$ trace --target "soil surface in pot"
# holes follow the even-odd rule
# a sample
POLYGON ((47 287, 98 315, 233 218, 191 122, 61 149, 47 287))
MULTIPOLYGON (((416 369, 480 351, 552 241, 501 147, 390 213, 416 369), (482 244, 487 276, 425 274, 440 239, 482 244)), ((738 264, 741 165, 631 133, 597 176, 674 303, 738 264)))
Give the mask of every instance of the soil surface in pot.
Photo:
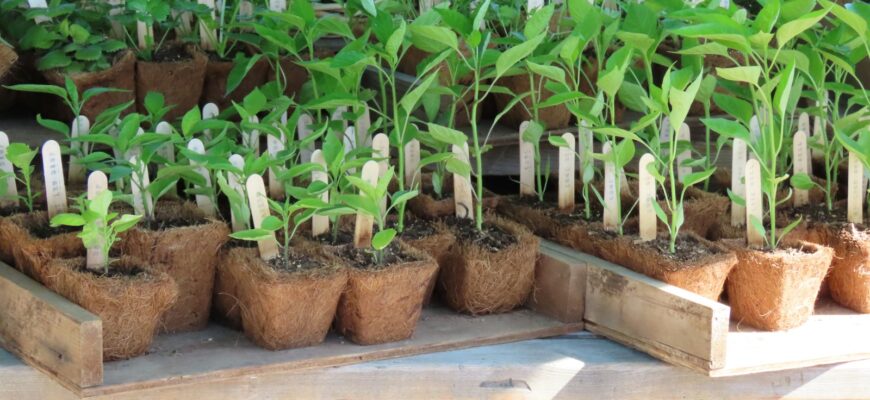
POLYGON ((322 263, 306 255, 300 254, 295 254, 291 253, 289 259, 285 258, 282 252, 279 256, 267 261, 267 264, 274 270, 278 272, 289 273, 297 273, 313 271, 322 266, 322 263))
POLYGON ((154 62, 178 62, 193 59, 188 50, 182 45, 175 45, 171 46, 162 47, 153 53, 152 60, 154 62))
POLYGON ((80 227, 64 226, 53 227, 48 224, 32 224, 27 227, 30 234, 35 237, 41 239, 45 239, 62 234, 78 232, 80 227))
POLYGON ((793 221, 801 216, 804 222, 820 222, 834 224, 841 222, 846 221, 847 217, 846 208, 834 206, 833 210, 829 210, 824 204, 810 204, 808 205, 791 209, 787 211, 788 218, 793 221))
POLYGON ((479 231, 471 219, 463 218, 459 218, 452 216, 445 218, 444 222, 451 227, 458 241, 469 243, 473 243, 482 249, 492 252, 497 252, 507 248, 517 243, 517 238, 513 235, 497 226, 486 224, 483 225, 483 230, 479 231))
POLYGON ((636 243, 639 245, 656 250, 663 256, 671 260, 682 263, 696 261, 708 256, 723 253, 719 249, 710 247, 702 243, 698 242, 696 238, 689 236, 679 236, 675 244, 675 253, 670 253, 670 239, 666 236, 658 236, 655 240, 636 243))
POLYGON ((8 206, 0 208, 0 217, 5 217, 10 216, 16 214, 28 212, 27 206, 17 205, 12 206, 8 206))
MULTIPOLYGON (((404 228, 400 235, 404 239, 412 241, 428 237, 438 233, 435 227, 431 222, 420 219, 412 219, 405 222, 404 228)), ((390 227, 395 227, 395 223, 389 223, 390 227)))
POLYGON ((189 218, 178 216, 180 217, 163 218, 147 221, 140 221, 137 225, 138 227, 153 231, 158 231, 181 227, 194 226, 204 224, 209 221, 205 218, 189 218))
POLYGON ((590 207, 590 215, 587 219, 585 209, 581 199, 577 199, 575 206, 571 212, 564 212, 558 209, 557 204, 546 200, 543 203, 533 196, 524 196, 520 197, 515 197, 510 200, 517 204, 529 207, 541 212, 561 225, 568 225, 583 222, 601 221, 603 218, 603 208, 596 206, 590 207))
POLYGON ((388 247, 384 249, 381 263, 377 263, 374 257, 374 253, 371 249, 363 248, 355 248, 349 244, 338 251, 338 256, 349 263, 350 266, 360 269, 375 270, 383 269, 398 264, 416 261, 419 261, 419 259, 405 252, 399 247, 397 242, 393 242, 388 247))

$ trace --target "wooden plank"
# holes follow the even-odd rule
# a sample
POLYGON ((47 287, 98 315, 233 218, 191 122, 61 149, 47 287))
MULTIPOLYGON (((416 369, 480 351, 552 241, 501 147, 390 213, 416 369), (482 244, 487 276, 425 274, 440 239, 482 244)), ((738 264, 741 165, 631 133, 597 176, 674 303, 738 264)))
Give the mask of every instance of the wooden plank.
POLYGON ((534 292, 525 305, 533 310, 563 322, 582 323, 584 314, 586 279, 586 263, 578 262, 572 253, 577 252, 542 239, 540 247, 540 255, 537 262, 534 292))
POLYGON ((425 353, 516 341, 563 334, 581 329, 582 324, 565 324, 527 309, 502 314, 474 317, 459 314, 440 307, 425 308, 413 337, 403 341, 371 346, 355 345, 331 333, 325 342, 317 346, 280 351, 269 351, 257 347, 245 339, 243 334, 214 324, 202 331, 160 336, 156 337, 150 353, 130 360, 105 363, 105 382, 103 386, 84 389, 77 394, 87 397, 206 382, 251 375, 335 366, 425 353))
POLYGON ((102 348, 102 324, 98 317, 72 303, 7 265, 0 262, 0 345, 23 359, 26 363, 56 378, 65 384, 86 387, 101 384, 103 379, 102 348))
POLYGON ((586 310, 586 329, 598 333, 672 363, 703 371, 721 368, 725 361, 725 342, 728 331, 729 307, 676 287, 671 286, 621 267, 593 257, 587 257, 591 260, 587 265, 586 310))

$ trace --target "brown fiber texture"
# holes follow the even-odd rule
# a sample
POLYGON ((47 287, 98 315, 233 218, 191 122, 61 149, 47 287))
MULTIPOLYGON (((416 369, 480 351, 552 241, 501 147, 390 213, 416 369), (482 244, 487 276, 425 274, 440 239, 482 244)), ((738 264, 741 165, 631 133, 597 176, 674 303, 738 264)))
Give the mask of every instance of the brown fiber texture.
POLYGON ((0 239, 3 243, 0 247, 4 261, 11 249, 11 259, 9 263, 25 274, 40 282, 45 274, 44 267, 45 263, 54 257, 69 257, 84 256, 85 250, 80 239, 76 236, 77 232, 60 233, 46 238, 39 238, 31 233, 31 229, 50 230, 48 214, 44 211, 14 215, 7 218, 0 225, 0 239))
POLYGON ((836 302, 860 313, 870 313, 870 232, 864 227, 857 226, 852 223, 838 227, 831 226, 827 228, 828 244, 834 251, 831 269, 826 281, 832 297, 836 302))
MULTIPOLYGON (((531 92, 531 81, 528 74, 523 73, 502 78, 501 84, 515 94, 494 93, 494 99, 499 109, 505 109, 516 96, 531 92)), ((546 129, 560 129, 568 126, 572 116, 565 104, 538 109, 538 120, 546 129)), ((526 96, 520 102, 516 104, 503 116, 502 121, 510 127, 518 128, 522 122, 533 119, 533 103, 532 96, 526 96)), ((543 86, 550 81, 537 76, 533 76, 536 94, 540 102, 546 101, 554 94, 543 86)))
POLYGON ((497 252, 492 252, 481 248, 474 243, 458 240, 449 252, 439 274, 438 289, 448 306, 455 310, 474 315, 505 312, 513 310, 525 302, 531 292, 534 282, 534 274, 539 248, 539 240, 521 225, 495 215, 487 215, 485 223, 497 226, 515 237, 516 243, 497 252))
POLYGON ((422 306, 427 286, 438 268, 437 263, 430 256, 399 241, 401 251, 417 260, 392 265, 377 269, 361 269, 350 267, 348 271, 348 285, 339 302, 335 322, 337 331, 357 344, 368 345, 404 340, 412 336, 422 311, 422 306))
POLYGON ((803 241, 790 241, 782 244, 779 249, 772 251, 747 248, 742 240, 727 240, 722 242, 737 253, 738 262, 727 279, 726 288, 731 309, 732 319, 742 324, 746 324, 759 329, 773 331, 790 329, 801 325, 812 315, 815 302, 823 280, 831 264, 833 253, 831 248, 803 241))
POLYGON ((270 68, 267 58, 260 58, 248 72, 236 88, 229 94, 226 93, 229 75, 234 67, 234 61, 222 61, 209 60, 207 64, 201 99, 200 104, 211 103, 215 103, 221 111, 232 106, 232 102, 241 103, 245 96, 264 83, 270 68))
MULTIPOLYGON (((442 196, 440 199, 427 193, 433 193, 431 182, 431 174, 422 174, 422 188, 419 194, 413 198, 408 203, 408 209, 417 216, 426 219, 434 219, 451 216, 455 215, 455 203, 452 196, 453 190, 452 174, 447 174, 442 185, 442 196)), ((498 206, 499 196, 487 190, 484 190, 483 205, 485 210, 494 209, 498 206)))
POLYGON ((277 350, 315 345, 323 341, 334 318, 339 300, 347 284, 346 270, 336 264, 336 260, 305 254, 324 264, 319 270, 294 273, 277 271, 260 258, 256 248, 235 247, 229 250, 221 261, 218 273, 221 281, 234 281, 237 298, 235 308, 240 310, 242 324, 246 336, 259 346, 271 350, 277 350))
MULTIPOLYGON (((444 264, 445 258, 456 239, 455 235, 440 221, 433 221, 436 232, 432 235, 416 239, 402 239, 410 246, 425 252, 435 260, 439 268, 444 264)), ((429 305, 437 282, 437 269, 436 272, 427 284, 426 294, 424 298, 424 305, 429 305)))
POLYGON ((142 261, 133 257, 123 256, 109 267, 117 271, 142 270, 137 275, 113 277, 93 274, 84 270, 85 258, 55 259, 46 264, 45 286, 100 317, 103 331, 103 359, 107 361, 131 358, 145 353, 149 348, 161 316, 175 300, 177 293, 177 288, 170 277, 142 261))
MULTIPOLYGON (((99 87, 106 88, 120 89, 124 91, 105 93, 95 96, 85 103, 81 113, 92 121, 106 109, 135 100, 136 78, 136 57, 132 51, 124 51, 117 54, 111 67, 103 71, 68 74, 58 70, 45 71, 43 75, 48 83, 59 86, 64 87, 65 77, 69 76, 75 83, 80 95, 86 90, 99 87)), ((54 117, 70 122, 74 117, 66 104, 57 99, 53 102, 56 103, 54 117)))
POLYGON ((6 74, 18 60, 18 56, 14 50, 10 47, 0 43, 0 79, 2 79, 6 74))
POLYGON ((118 245, 121 253, 140 258, 153 264, 174 279, 178 286, 179 292, 179 299, 163 317, 161 331, 170 332, 179 332, 203 329, 207 325, 211 306, 216 265, 220 248, 228 239, 229 229, 225 223, 205 218, 203 213, 192 202, 160 202, 155 206, 157 223, 170 220, 187 221, 188 225, 156 230, 147 229, 141 224, 126 232, 118 245))
POLYGON ((202 93, 208 59, 202 52, 196 50, 191 46, 187 46, 187 52, 191 58, 185 60, 173 62, 157 62, 139 61, 136 65, 136 105, 138 113, 146 113, 144 100, 149 91, 163 93, 166 105, 173 106, 163 118, 170 121, 181 117, 188 111, 199 105, 199 100, 202 93))
POLYGON ((712 300, 717 301, 723 290, 727 276, 737 262, 737 258, 734 253, 704 239, 691 231, 686 231, 680 236, 693 238, 701 246, 711 249, 710 253, 697 259, 682 262, 671 258, 657 249, 638 242, 638 237, 634 235, 617 237, 611 241, 603 258, 612 262, 666 283, 698 294, 712 300))

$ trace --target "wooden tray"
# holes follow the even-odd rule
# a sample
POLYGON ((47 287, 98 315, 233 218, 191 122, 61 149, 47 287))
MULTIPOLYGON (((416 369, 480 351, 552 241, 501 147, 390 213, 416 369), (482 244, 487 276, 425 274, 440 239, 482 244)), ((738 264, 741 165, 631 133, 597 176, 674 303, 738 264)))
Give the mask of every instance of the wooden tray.
POLYGON ((779 332, 764 332, 730 322, 730 307, 594 257, 574 251, 571 258, 586 265, 586 292, 585 313, 586 329, 649 354, 666 362, 687 367, 715 377, 739 375, 820 365, 870 358, 870 315, 858 314, 823 299, 816 306, 815 313, 806 324, 791 330, 779 332))
POLYGON ((283 351, 269 351, 256 347, 239 332, 214 324, 203 331, 157 336, 148 354, 130 360, 102 363, 100 319, 48 290, 7 265, 0 264, 0 343, 27 363, 52 377, 79 396, 87 397, 192 383, 199 383, 254 374, 333 366, 559 335, 582 329, 585 271, 562 254, 543 247, 536 272, 536 287, 527 307, 510 313, 475 317, 458 314, 436 305, 425 309, 413 338, 404 341, 372 346, 355 345, 332 333, 325 342, 317 346, 283 351))

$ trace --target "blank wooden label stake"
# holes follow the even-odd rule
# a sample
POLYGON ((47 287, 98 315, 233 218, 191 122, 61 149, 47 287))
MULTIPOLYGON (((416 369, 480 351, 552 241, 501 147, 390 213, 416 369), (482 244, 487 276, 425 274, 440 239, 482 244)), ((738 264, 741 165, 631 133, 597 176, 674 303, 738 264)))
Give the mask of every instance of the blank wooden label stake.
MULTIPOLYGON (((354 235, 354 246, 357 248, 367 248, 371 246, 372 233, 373 227, 373 217, 364 213, 357 212, 356 217, 354 235)), ((361 175, 361 179, 371 185, 377 185, 379 167, 376 161, 370 160, 364 164, 361 175)), ((366 196, 362 192, 359 194, 366 196)))
POLYGON ((14 168, 7 156, 7 151, 9 144, 8 137, 4 132, 0 131, 0 173, 6 174, 5 182, 1 183, 6 188, 5 195, 0 200, 0 206, 5 207, 17 205, 19 203, 17 185, 14 173, 14 168))
MULTIPOLYGON (((217 105, 213 103, 208 103, 203 106, 202 111, 202 120, 206 120, 213 119, 218 117, 220 113, 219 109, 217 105)), ((211 140, 212 134, 210 129, 205 129, 204 134, 207 140, 211 140)))
POLYGON ((520 178, 520 196, 535 196, 535 190, 534 184, 535 174, 534 144, 523 139, 523 135, 530 125, 529 121, 523 121, 519 128, 520 143, 519 144, 520 157, 519 164, 520 168, 519 172, 520 178))
POLYGON ((420 151, 420 142, 416 139, 412 139, 404 146, 405 166, 404 176, 407 187, 412 189, 417 188, 421 181, 421 171, 420 164, 421 160, 420 151))
MULTIPOLYGON (((70 146, 71 152, 69 158, 69 170, 68 174, 70 183, 84 183, 86 171, 85 167, 77 161, 78 157, 78 153, 82 152, 83 144, 77 141, 71 141, 70 146)), ((79 116, 72 121, 70 133, 71 138, 75 138, 81 136, 89 134, 90 130, 90 122, 88 118, 84 116, 79 116)), ((83 154, 81 155, 85 156, 88 154, 83 154)))
POLYGON ((137 156, 133 156, 129 160, 134 170, 131 176, 131 190, 133 198, 133 203, 134 211, 137 215, 141 215, 150 218, 154 216, 153 198, 150 192, 147 190, 150 185, 150 179, 148 169, 146 164, 140 162, 137 156))
POLYGON ((752 159, 746 162, 745 174, 746 194, 745 198, 746 204, 746 233, 747 243, 751 246, 756 247, 760 247, 764 245, 764 237, 762 232, 760 232, 753 226, 752 221, 754 219, 763 224, 763 202, 761 188, 760 164, 758 160, 752 159))
MULTIPOLYGON (((208 195, 198 194, 195 196, 198 207, 208 216, 212 217, 216 217, 216 209, 211 199, 208 195)), ((195 172, 202 176, 205 182, 205 187, 211 187, 211 182, 208 170, 193 160, 190 160, 190 165, 194 167, 195 172)), ((205 149, 203 143, 199 139, 193 138, 188 144, 188 149, 198 154, 205 154, 205 149)))
MULTIPOLYGON (((108 180, 106 175, 100 171, 95 171, 88 176, 87 187, 87 196, 88 200, 92 200, 100 194, 108 189, 108 180)), ((102 251, 102 243, 100 245, 87 249, 86 258, 86 267, 91 270, 99 270, 106 265, 107 261, 102 251)), ((105 221, 100 221, 101 225, 105 223, 105 221)))
MULTIPOLYGON (((454 193, 455 215, 460 218, 474 219, 473 206, 473 193, 469 177, 454 174, 453 178, 454 186, 454 193)), ((462 162, 468 164, 469 161, 468 146, 466 142, 462 146, 452 145, 452 152, 457 159, 462 162)))
POLYGON ((42 150, 43 167, 47 208, 49 218, 67 211, 67 201, 60 147, 57 141, 50 140, 43 145, 42 150))
MULTIPOLYGON (((269 168, 268 186, 268 190, 271 198, 276 199, 283 199, 285 195, 283 185, 278 178, 278 174, 283 170, 283 166, 275 166, 269 168)), ((267 134, 267 151, 271 158, 277 158, 279 152, 283 151, 285 149, 285 145, 283 137, 279 138, 271 134, 267 134)))
POLYGON ((864 182, 864 168, 861 162, 854 153, 849 152, 848 161, 848 173, 847 212, 848 221, 854 223, 859 224, 863 223, 863 202, 864 190, 863 186, 864 182))
MULTIPOLYGON (((307 114, 302 114, 297 121, 297 136, 300 142, 304 141, 312 133, 311 126, 313 124, 313 120, 311 116, 307 114)), ((311 159, 312 152, 314 151, 314 143, 301 144, 300 153, 300 160, 305 161, 311 159)))
MULTIPOLYGON (((326 170, 327 165, 321 150, 315 150, 311 156, 311 162, 321 166, 322 170, 312 170, 311 180, 314 182, 319 181, 327 185, 329 184, 328 174, 326 170)), ((316 237, 323 234, 327 233, 329 229, 329 217, 315 214, 312 218, 312 236, 316 237)), ((329 203, 329 191, 324 189, 324 192, 320 194, 322 202, 329 203)))
MULTIPOLYGON (((744 181, 747 156, 747 145, 742 139, 734 139, 732 143, 732 162, 731 191, 736 195, 745 199, 745 183, 744 181)), ((731 225, 736 227, 743 226, 746 220, 746 214, 745 207, 737 202, 731 201, 731 225)))
MULTIPOLYGON (((389 138, 384 133, 379 133, 374 136, 372 145, 373 157, 379 159, 377 162, 378 166, 378 179, 386 174, 388 167, 389 169, 390 149, 389 138)), ((387 205, 387 199, 385 195, 380 201, 381 212, 385 212, 387 205)))
MULTIPOLYGON (((258 174, 253 174, 246 180, 246 185, 253 224, 256 229, 261 228, 263 220, 270 215, 270 211, 266 194, 263 178, 258 174)), ((278 244, 273 231, 269 238, 257 241, 260 257, 264 260, 270 260, 278 257, 278 244)))
POLYGON ((558 203, 559 209, 564 212, 569 212, 573 211, 575 204, 575 174, 576 170, 575 141, 574 135, 570 133, 566 133, 561 136, 568 146, 559 148, 559 160, 558 203))
MULTIPOLYGON (((808 147, 807 146, 807 134, 803 131, 797 131, 793 138, 793 168, 795 175, 800 174, 805 174, 809 175, 808 167, 810 163, 808 147)), ((794 207, 800 207, 809 204, 809 190, 794 188, 794 207)))
POLYGON ((656 200, 656 182, 654 176, 649 172, 649 168, 654 168, 654 157, 650 154, 644 154, 640 159, 638 168, 639 174, 639 193, 638 197, 639 207, 639 228, 641 240, 646 241, 650 241, 656 239, 657 231, 657 218, 653 204, 656 200))
MULTIPOLYGON (((604 197, 605 203, 604 208, 603 223, 606 228, 617 228, 619 223, 617 204, 616 170, 614 161, 604 161, 604 197)), ((607 154, 611 153, 611 146, 610 142, 603 144, 602 153, 607 154)))

